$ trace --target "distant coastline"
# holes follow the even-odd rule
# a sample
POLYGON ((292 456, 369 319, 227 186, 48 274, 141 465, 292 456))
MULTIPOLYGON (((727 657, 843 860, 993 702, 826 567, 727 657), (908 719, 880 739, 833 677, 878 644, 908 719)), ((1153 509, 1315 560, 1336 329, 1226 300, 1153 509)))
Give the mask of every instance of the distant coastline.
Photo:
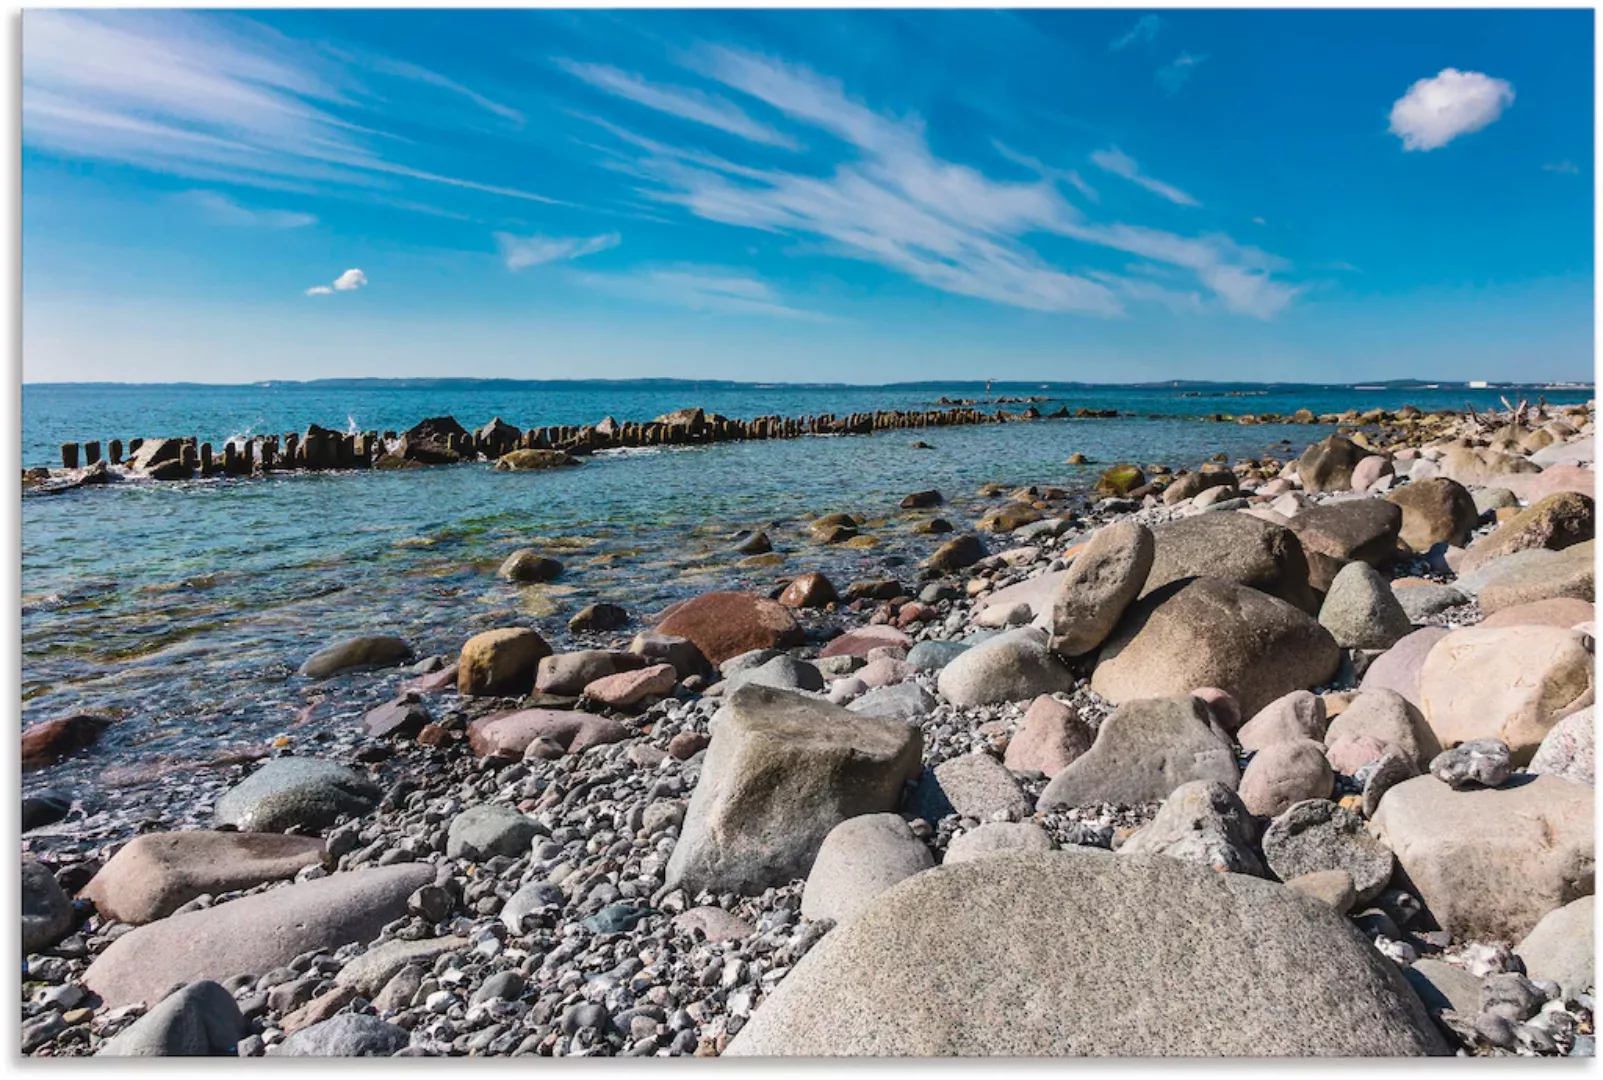
MULTIPOLYGON (((762 381, 680 378, 585 379, 529 379, 452 377, 374 378, 364 377, 303 380, 271 380, 239 383, 177 382, 24 382, 22 387, 104 389, 164 387, 176 388, 355 389, 480 389, 581 388, 585 387, 644 388, 693 387, 703 389, 901 389, 914 390, 959 387, 986 387, 987 379, 905 381, 877 383, 762 381)), ((1372 389, 1395 390, 1427 389, 1456 390, 1585 389, 1596 385, 1590 381, 1543 381, 1517 382, 1402 379, 1345 383, 1273 382, 1215 380, 1157 380, 1128 383, 1015 379, 989 381, 993 391, 1086 390, 1243 390, 1288 391, 1372 389)))

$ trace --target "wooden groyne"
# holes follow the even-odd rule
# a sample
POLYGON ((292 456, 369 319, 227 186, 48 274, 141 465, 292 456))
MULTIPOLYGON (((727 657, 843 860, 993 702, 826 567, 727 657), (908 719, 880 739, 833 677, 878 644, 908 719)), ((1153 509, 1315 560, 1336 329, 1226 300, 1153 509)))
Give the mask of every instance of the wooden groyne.
MULTIPOLYGON (((619 421, 610 416, 593 425, 559 425, 520 429, 497 418, 477 430, 466 430, 452 417, 428 418, 407 431, 342 432, 313 425, 304 431, 233 438, 216 450, 211 443, 185 437, 110 439, 104 446, 98 441, 61 444, 61 469, 110 477, 108 466, 154 479, 260 475, 275 472, 407 468, 481 460, 495 461, 517 450, 548 450, 579 456, 607 449, 689 445, 830 435, 853 435, 1042 419, 1044 414, 1032 406, 1019 412, 961 407, 784 417, 775 414, 742 421, 697 409, 680 410, 649 421, 619 421)), ((1117 417, 1117 411, 1063 408, 1044 418, 1117 417)), ((46 480, 49 470, 30 470, 36 480, 46 480)))

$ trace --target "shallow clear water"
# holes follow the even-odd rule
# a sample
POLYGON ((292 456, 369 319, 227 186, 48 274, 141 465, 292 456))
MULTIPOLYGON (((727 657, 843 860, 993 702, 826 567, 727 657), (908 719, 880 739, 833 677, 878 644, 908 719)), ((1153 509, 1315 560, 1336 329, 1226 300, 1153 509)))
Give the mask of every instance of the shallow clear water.
MULTIPOLYGON (((836 581, 914 571, 897 561, 921 559, 943 539, 909 531, 927 513, 896 509, 907 491, 938 487, 953 504, 935 511, 962 528, 1003 498, 981 499, 974 492, 984 482, 1088 487, 1106 464, 1122 460, 1190 466, 1219 451, 1234 458, 1292 454, 1329 431, 1324 427, 1206 423, 1174 414, 1230 412, 1448 405, 1424 393, 1310 392, 1297 396, 1183 398, 1149 391, 1078 392, 1067 404, 1141 412, 1138 418, 1053 421, 599 454, 580 467, 546 473, 496 473, 485 463, 400 472, 281 475, 268 479, 126 484, 22 500, 23 723, 81 710, 120 716, 95 753, 29 778, 28 788, 85 778, 111 763, 261 740, 290 729, 307 702, 306 681, 292 674, 304 656, 332 640, 357 633, 398 632, 423 655, 453 650, 478 629, 513 623, 533 625, 561 648, 567 616, 593 600, 613 600, 640 617, 700 590, 734 586, 766 591, 794 573, 822 569, 836 581), (881 546, 865 551, 822 546, 806 537, 810 519, 837 509, 865 515, 881 546), (568 567, 555 584, 519 589, 495 578, 500 560, 519 546, 537 546, 568 567), (778 567, 744 568, 730 549, 734 529, 765 527, 785 561, 778 567), (1063 464, 1077 450, 1099 465, 1063 464)), ((649 391, 473 392, 445 397, 423 391, 279 391, 247 388, 27 389, 24 402, 24 446, 38 448, 97 432, 193 434, 216 440, 251 429, 284 431, 353 416, 360 428, 405 427, 426 415, 451 414, 473 427, 498 414, 519 426, 651 416, 691 403, 739 417, 913 407, 941 395, 971 396, 981 389, 972 385, 938 389, 649 391)), ((371 678, 350 684, 345 696, 382 692, 371 678)))

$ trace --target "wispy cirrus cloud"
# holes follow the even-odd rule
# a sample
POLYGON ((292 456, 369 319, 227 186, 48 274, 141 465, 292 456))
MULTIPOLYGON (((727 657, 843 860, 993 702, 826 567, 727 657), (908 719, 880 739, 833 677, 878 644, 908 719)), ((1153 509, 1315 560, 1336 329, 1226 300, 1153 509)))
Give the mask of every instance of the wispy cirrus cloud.
MULTIPOLYGON (((1041 255, 1031 237, 1058 237, 1137 255, 1188 273, 1210 306, 1269 319, 1293 300, 1298 290, 1273 276, 1290 268, 1285 262, 1220 234, 1197 239, 1134 225, 1089 222, 1058 187, 1074 180, 1015 153, 1011 159, 1041 174, 1032 182, 994 180, 971 166, 943 159, 930 150, 921 120, 883 115, 849 96, 840 82, 777 58, 717 46, 701 53, 694 66, 701 74, 846 144, 849 153, 821 172, 758 167, 644 137, 603 119, 596 124, 633 151, 610 166, 640 179, 639 194, 710 221, 809 240, 808 250, 873 263, 938 290, 1022 309, 1116 317, 1127 313, 1129 302, 1176 302, 1149 284, 1126 284, 1120 275, 1061 267, 1041 255)), ((1170 198, 1187 195, 1166 184, 1170 198)))
POLYGON ((615 232, 587 238, 566 238, 535 236, 521 237, 505 232, 497 232, 494 237, 508 269, 515 272, 531 266, 562 260, 573 260, 617 246, 621 241, 621 236, 615 232))
POLYGON ((799 145, 787 135, 754 119, 733 103, 717 96, 693 89, 654 84, 638 76, 607 65, 558 59, 556 63, 566 71, 596 88, 654 110, 672 115, 759 143, 794 150, 799 145))
POLYGON ((1200 205, 1197 200, 1177 187, 1144 174, 1135 160, 1115 146, 1094 152, 1090 156, 1091 162, 1105 171, 1124 178, 1161 197, 1182 206, 1195 207, 1200 205))
POLYGON ((641 300, 708 313, 763 316, 814 321, 830 321, 828 315, 789 305, 764 281, 745 272, 714 267, 690 265, 664 268, 649 268, 618 274, 578 274, 577 279, 585 285, 641 300))
MULTIPOLYGON (((396 187, 396 177, 547 204, 559 201, 534 192, 441 173, 379 152, 413 147, 380 131, 384 116, 361 102, 372 97, 347 68, 316 48, 290 40, 260 24, 238 16, 184 12, 30 10, 23 20, 23 143, 55 153, 115 162, 163 174, 346 197, 396 187)), ((438 85, 457 85, 422 69, 397 63, 395 69, 438 85)))
POLYGON ((180 196, 181 201, 200 210, 207 220, 224 225, 281 229, 301 228, 316 224, 319 218, 309 213, 274 209, 248 207, 220 192, 205 190, 195 190, 180 196))
POLYGON ((1182 51, 1174 60, 1158 69, 1155 75, 1156 81, 1171 95, 1177 93, 1190 79, 1199 65, 1210 58, 1207 54, 1197 55, 1182 51))
POLYGON ((1543 165, 1543 170, 1566 175, 1577 175, 1581 170, 1574 164, 1567 159, 1556 163, 1548 163, 1543 165))
POLYGON ((1128 32, 1109 42, 1108 52, 1117 52, 1137 42, 1150 44, 1156 37, 1163 25, 1163 20, 1155 14, 1142 15, 1128 32))

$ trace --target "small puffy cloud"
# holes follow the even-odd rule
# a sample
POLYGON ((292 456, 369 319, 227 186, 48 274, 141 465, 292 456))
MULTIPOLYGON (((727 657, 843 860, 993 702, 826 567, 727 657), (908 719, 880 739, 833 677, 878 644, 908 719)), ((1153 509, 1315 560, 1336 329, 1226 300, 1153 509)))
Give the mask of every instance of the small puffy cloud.
POLYGON ((362 270, 353 268, 346 271, 334 280, 331 285, 319 285, 311 287, 305 290, 305 296, 322 296, 331 295, 336 292, 344 292, 353 291, 362 287, 368 283, 368 278, 362 270))
POLYGON ((1110 42, 1109 52, 1117 52, 1136 42, 1152 43, 1164 23, 1157 15, 1148 14, 1141 17, 1128 32, 1110 42))
POLYGON ((1434 77, 1417 81, 1394 103, 1390 115, 1390 131, 1402 139, 1405 151, 1427 151, 1440 148, 1459 136, 1481 130, 1497 120, 1505 109, 1512 105, 1515 95, 1511 83, 1476 72, 1463 72, 1448 67, 1434 77))
POLYGON ((564 238, 533 236, 522 237, 499 231, 495 238, 508 269, 515 272, 528 267, 555 261, 577 259, 619 245, 622 236, 615 232, 587 238, 564 238))
POLYGON ((1543 170, 1566 175, 1575 175, 1579 173, 1578 167, 1567 159, 1561 162, 1544 164, 1543 170))

